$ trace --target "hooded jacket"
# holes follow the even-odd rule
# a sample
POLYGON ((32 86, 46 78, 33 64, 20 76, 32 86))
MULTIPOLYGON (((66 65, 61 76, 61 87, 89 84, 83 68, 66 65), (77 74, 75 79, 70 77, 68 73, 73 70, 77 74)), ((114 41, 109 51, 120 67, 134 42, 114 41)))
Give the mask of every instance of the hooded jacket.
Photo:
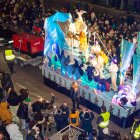
POLYGON ((12 120, 12 115, 8 109, 8 104, 5 102, 0 102, 0 120, 2 120, 5 124, 7 121, 11 122, 12 120))
POLYGON ((85 114, 82 110, 82 113, 81 111, 79 115, 81 122, 81 129, 82 129, 89 133, 91 132, 93 128, 92 125, 92 120, 94 119, 94 115, 93 112, 85 112, 85 114))

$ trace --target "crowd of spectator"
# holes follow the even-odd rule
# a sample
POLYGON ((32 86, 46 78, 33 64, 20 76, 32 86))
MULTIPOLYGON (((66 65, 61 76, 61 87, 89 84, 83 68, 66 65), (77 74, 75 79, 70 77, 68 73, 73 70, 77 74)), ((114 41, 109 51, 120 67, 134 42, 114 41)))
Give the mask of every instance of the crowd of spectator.
MULTIPOLYGON (((1 74, 1 78, 0 99, 0 134, 1 138, 0 140, 23 140, 26 136, 26 140, 47 140, 46 132, 54 130, 59 131, 68 126, 69 124, 75 127, 79 127, 84 131, 78 136, 78 140, 87 140, 85 139, 92 140, 122 140, 121 135, 119 131, 116 131, 110 130, 110 133, 108 128, 100 129, 99 128, 99 124, 101 123, 102 119, 101 114, 98 118, 97 121, 98 131, 94 128, 92 123, 94 119, 94 114, 91 110, 84 108, 76 110, 77 109, 73 108, 72 107, 71 112, 69 107, 65 101, 64 102, 60 107, 55 108, 54 104, 55 98, 54 94, 52 92, 52 96, 50 101, 41 98, 38 100, 33 102, 27 89, 20 89, 19 93, 18 95, 14 88, 14 84, 9 73, 2 71, 1 74)), ((106 108, 107 107, 103 106, 101 108, 101 112, 106 113, 106 108)), ((125 140, 129 140, 129 139, 126 135, 124 139, 125 140)))
POLYGON ((92 0, 91 2, 94 4, 96 4, 109 7, 112 8, 114 8, 120 10, 128 11, 129 8, 132 12, 136 12, 139 13, 140 12, 139 8, 140 4, 140 1, 138 0, 130 0, 132 1, 126 0, 92 0))

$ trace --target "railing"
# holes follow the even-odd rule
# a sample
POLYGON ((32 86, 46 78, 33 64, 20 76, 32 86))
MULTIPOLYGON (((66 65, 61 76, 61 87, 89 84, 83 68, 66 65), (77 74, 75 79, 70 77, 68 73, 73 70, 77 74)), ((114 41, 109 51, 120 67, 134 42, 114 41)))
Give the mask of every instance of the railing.
POLYGON ((60 138, 60 140, 63 140, 61 139, 65 136, 67 136, 69 140, 77 140, 79 135, 83 132, 85 131, 77 127, 71 126, 73 125, 69 125, 67 126, 58 132, 57 134, 60 138))

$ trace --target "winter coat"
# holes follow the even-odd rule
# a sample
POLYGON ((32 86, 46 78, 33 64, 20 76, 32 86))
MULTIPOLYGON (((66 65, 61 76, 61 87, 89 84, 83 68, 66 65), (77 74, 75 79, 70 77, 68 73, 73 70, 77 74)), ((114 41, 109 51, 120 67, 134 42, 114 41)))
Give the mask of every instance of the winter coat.
POLYGON ((40 112, 40 110, 45 110, 52 106, 53 106, 54 100, 55 100, 55 96, 52 96, 51 100, 49 101, 51 102, 48 102, 44 101, 46 102, 42 101, 44 102, 37 101, 32 104, 32 111, 35 112, 40 112))
POLYGON ((57 131, 59 131, 64 128, 63 125, 63 118, 61 113, 61 115, 57 114, 55 114, 54 117, 56 123, 57 131))
POLYGON ((9 88, 14 88, 14 87, 11 77, 9 73, 5 73, 2 77, 1 82, 2 88, 6 90, 7 92, 9 88))
POLYGON ((72 100, 76 100, 76 99, 80 98, 80 94, 79 89, 76 93, 72 87, 71 86, 71 91, 70 89, 71 94, 71 98, 72 100))
POLYGON ((23 136, 19 130, 19 127, 15 124, 12 123, 6 126, 7 133, 8 132, 10 136, 10 138, 12 140, 23 140, 23 136))
POLYGON ((19 105, 19 98, 16 92, 15 91, 11 91, 9 94, 7 101, 8 102, 10 106, 15 106, 19 105))
POLYGON ((8 109, 8 104, 5 102, 0 102, 0 120, 2 120, 5 124, 7 121, 11 122, 12 120, 12 115, 10 111, 8 109))
POLYGON ((27 104, 23 102, 23 103, 20 104, 17 112, 17 116, 21 119, 25 119, 28 120, 28 105, 27 104))
POLYGON ((68 106, 66 106, 62 105, 60 108, 62 111, 63 124, 63 128, 67 126, 68 125, 69 125, 68 119, 69 117, 69 110, 68 106))
POLYGON ((35 112, 40 112, 41 110, 42 103, 39 101, 37 101, 33 103, 32 106, 32 111, 35 112))
POLYGON ((82 112, 84 111, 80 112, 79 116, 81 121, 81 129, 85 130, 86 132, 91 133, 91 132, 93 129, 92 125, 92 121, 94 118, 94 114, 91 112, 87 112, 90 114, 89 117, 85 117, 86 112, 85 114, 82 112))

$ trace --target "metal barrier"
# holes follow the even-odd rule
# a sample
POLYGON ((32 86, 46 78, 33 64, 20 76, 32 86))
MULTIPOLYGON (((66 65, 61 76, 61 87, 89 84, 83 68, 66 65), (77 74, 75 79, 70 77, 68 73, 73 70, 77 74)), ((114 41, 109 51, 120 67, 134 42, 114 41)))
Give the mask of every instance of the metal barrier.
POLYGON ((83 132, 85 131, 77 127, 71 126, 73 125, 68 125, 68 126, 58 132, 57 134, 60 138, 60 140, 63 140, 61 139, 65 136, 68 136, 69 140, 78 140, 78 136, 83 132))

